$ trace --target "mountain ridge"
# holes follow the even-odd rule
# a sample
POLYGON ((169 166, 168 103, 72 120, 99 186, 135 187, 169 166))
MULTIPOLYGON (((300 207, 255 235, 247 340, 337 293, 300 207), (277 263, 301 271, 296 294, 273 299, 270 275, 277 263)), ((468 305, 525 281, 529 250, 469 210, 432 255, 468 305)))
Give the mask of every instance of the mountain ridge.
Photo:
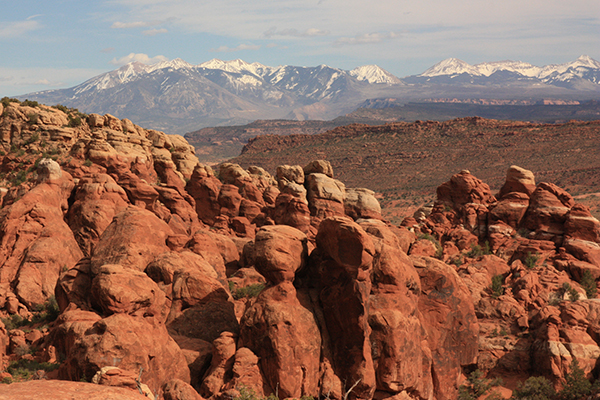
POLYGON ((600 92, 600 62, 584 55, 573 62, 537 67, 519 61, 505 61, 470 65, 458 59, 443 60, 420 75, 399 78, 375 65, 366 65, 349 70, 323 65, 312 67, 285 65, 273 67, 256 62, 249 63, 240 59, 225 61, 214 59, 195 66, 179 58, 150 65, 135 62, 92 78, 72 88, 29 93, 16 98, 33 100, 48 104, 61 104, 88 112, 109 113, 155 129, 181 134, 212 126, 228 126, 248 123, 259 119, 330 120, 353 111, 365 100, 379 98, 398 98, 403 103, 426 98, 500 98, 536 100, 543 98, 574 100, 597 99, 600 92))

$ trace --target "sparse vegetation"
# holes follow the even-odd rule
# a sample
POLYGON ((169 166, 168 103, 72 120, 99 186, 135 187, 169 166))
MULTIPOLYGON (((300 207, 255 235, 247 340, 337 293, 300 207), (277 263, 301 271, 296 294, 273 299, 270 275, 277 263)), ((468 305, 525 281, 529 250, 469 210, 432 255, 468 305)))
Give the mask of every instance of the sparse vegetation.
POLYGON ((565 377, 565 384, 562 389, 558 394, 558 398, 561 400, 579 400, 584 398, 591 393, 592 385, 588 379, 586 379, 584 371, 580 367, 577 359, 574 357, 570 365, 570 371, 565 377))
POLYGON ((534 269, 540 257, 538 254, 532 254, 528 251, 527 255, 524 260, 524 265, 529 269, 534 269))
MULTIPOLYGON (((278 400, 278 397, 276 395, 272 394, 266 397, 259 397, 254 391, 254 390, 243 385, 241 385, 236 388, 240 395, 234 398, 233 400, 278 400)), ((310 396, 304 396, 299 400, 315 400, 310 396)))
POLYGON ((26 319, 17 314, 14 314, 8 317, 1 319, 7 330, 16 329, 27 326, 46 324, 57 319, 60 312, 58 305, 54 296, 52 296, 44 303, 35 307, 34 307, 31 320, 26 319))
POLYGON ((578 291, 574 288, 567 282, 564 282, 559 292, 561 297, 567 294, 569 298, 569 300, 574 301, 578 301, 580 296, 578 291))
POLYGON ((83 164, 83 165, 87 167, 91 167, 93 164, 93 162, 91 161, 92 160, 86 159, 83 164))
POLYGON ((551 382, 544 377, 540 376, 538 377, 530 377, 523 383, 518 385, 518 386, 513 392, 511 399, 520 400, 551 400, 556 398, 556 392, 551 382))
POLYGON ((27 99, 22 102, 21 103, 22 106, 25 106, 35 108, 39 108, 39 103, 36 101, 31 101, 27 99))
POLYGON ((78 127, 82 125, 82 121, 81 117, 77 115, 75 116, 74 116, 70 114, 68 116, 69 123, 68 121, 68 126, 71 127, 78 127))
POLYGON ((479 370, 474 370, 469 376, 466 384, 459 386, 458 400, 475 400, 487 393, 488 393, 491 388, 502 384, 501 379, 495 379, 491 380, 483 377, 483 373, 479 370))
POLYGON ((436 258, 441 259, 443 254, 443 249, 440 243, 435 237, 428 233, 423 233, 418 236, 419 241, 420 240, 428 240, 432 242, 435 246, 436 248, 436 252, 434 256, 436 258))
POLYGON ((32 360, 24 359, 20 359, 20 360, 12 362, 6 370, 13 376, 13 381, 24 381, 32 379, 33 374, 37 371, 42 370, 48 372, 56 369, 61 365, 58 363, 52 363, 42 362, 42 363, 32 360))
POLYGON ((504 277, 501 275, 497 275, 492 278, 492 282, 490 290, 491 290, 492 294, 492 298, 496 299, 500 297, 500 296, 504 294, 504 287, 503 289, 504 277))
POLYGON ((587 298, 591 299, 596 298, 597 294, 597 285, 595 280, 589 270, 584 270, 580 284, 586 293, 587 298))
POLYGON ((265 288, 265 284, 254 284, 241 288, 237 288, 234 282, 229 281, 229 288, 232 295, 235 300, 238 300, 244 298, 252 298, 257 297, 260 293, 265 288))

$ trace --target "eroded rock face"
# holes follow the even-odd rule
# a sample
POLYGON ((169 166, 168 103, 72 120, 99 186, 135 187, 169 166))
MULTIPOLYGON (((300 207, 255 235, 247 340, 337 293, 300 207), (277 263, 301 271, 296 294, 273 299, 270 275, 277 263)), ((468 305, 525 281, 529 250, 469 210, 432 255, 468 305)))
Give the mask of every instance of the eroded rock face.
MULTIPOLYGON (((382 219, 377 195, 367 189, 348 189, 334 178, 330 163, 320 160, 301 166, 281 166, 274 178, 261 168, 222 164, 218 179, 210 167, 198 164, 192 149, 183 138, 141 128, 109 115, 92 115, 77 128, 66 127, 74 117, 42 107, 39 117, 40 134, 58 156, 58 161, 40 161, 37 178, 0 191, 0 314, 28 317, 54 293, 62 315, 47 328, 5 331, 0 323, 0 360, 17 359, 19 347, 41 346, 36 361, 62 360, 58 376, 73 380, 95 377, 108 393, 112 385, 136 388, 138 375, 151 392, 165 398, 225 399, 237 396, 242 385, 263 396, 276 392, 283 397, 320 396, 332 399, 454 399, 466 374, 477 368, 490 376, 543 374, 560 385, 574 357, 589 375, 600 359, 600 312, 594 300, 587 300, 600 273, 600 225, 587 208, 577 204, 567 192, 550 183, 536 183, 531 172, 512 165, 497 196, 481 181, 464 170, 439 187, 437 201, 396 227, 382 219)), ((0 146, 23 145, 29 154, 40 148, 26 117, 37 108, 9 106, 0 118, 0 146), (22 122, 7 125, 6 116, 22 122)), ((1 157, 4 170, 34 161, 13 154, 1 157)))

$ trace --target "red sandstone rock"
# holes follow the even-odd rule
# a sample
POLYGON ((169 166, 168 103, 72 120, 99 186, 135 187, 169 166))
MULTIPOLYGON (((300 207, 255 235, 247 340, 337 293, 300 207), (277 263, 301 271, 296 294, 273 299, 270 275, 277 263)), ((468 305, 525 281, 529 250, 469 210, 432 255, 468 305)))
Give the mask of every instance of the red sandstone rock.
POLYGON ((467 288, 455 271, 448 265, 438 260, 427 257, 411 257, 421 279, 421 288, 422 294, 419 298, 419 309, 422 315, 422 323, 427 335, 427 342, 431 350, 433 383, 435 395, 438 399, 456 399, 458 388, 455 380, 461 372, 463 366, 475 364, 477 355, 479 327, 469 292, 467 288))
POLYGON ((260 365, 266 380, 272 388, 277 386, 281 397, 317 396, 319 391, 318 387, 321 338, 315 319, 311 311, 307 309, 308 299, 297 292, 290 281, 284 281, 262 291, 257 300, 245 313, 241 322, 240 343, 253 351, 260 359, 260 365))
POLYGON ((76 239, 80 246, 87 256, 91 255, 101 235, 111 222, 114 216, 124 210, 129 202, 125 190, 116 183, 113 178, 105 174, 97 174, 80 180, 75 189, 75 200, 67 215, 67 219, 69 226, 73 231, 76 239))
POLYGON ((164 400, 202 400, 202 398, 191 385, 179 379, 174 379, 165 383, 162 388, 163 396, 164 400))
POLYGON ((290 194, 282 193, 277 196, 275 203, 275 208, 272 214, 272 217, 275 223, 282 225, 289 225, 305 233, 308 233, 310 229, 310 212, 306 202, 290 194))
POLYGON ((504 199, 506 195, 512 192, 517 192, 525 194, 528 198, 533 193, 536 187, 534 175, 531 171, 522 168, 515 165, 512 165, 507 171, 506 176, 506 180, 503 186, 497 196, 498 199, 504 199))
POLYGON ((234 362, 234 358, 236 351, 236 343, 234 334, 230 332, 222 332, 219 337, 213 341, 213 348, 211 365, 201 385, 199 392, 204 398, 208 398, 220 392, 223 387, 230 379, 227 373, 231 370, 234 362))
POLYGON ((264 276, 271 284, 278 284, 284 281, 290 282, 294 280, 295 273, 305 265, 308 255, 306 235, 294 228, 283 225, 267 226, 260 229, 256 235, 254 247, 254 259, 256 270, 264 276))
POLYGON ((107 366, 117 366, 123 370, 138 374, 143 367, 141 382, 147 384, 155 394, 165 382, 176 377, 188 382, 190 378, 187 363, 178 346, 168 334, 164 325, 150 324, 145 319, 120 313, 94 321, 93 318, 79 322, 76 318, 90 318, 85 314, 71 314, 71 320, 61 319, 54 335, 54 343, 58 344, 57 349, 67 356, 58 374, 63 378, 78 380, 85 376, 92 376, 101 368, 107 366))
POLYGON ((209 225, 214 224, 216 216, 220 214, 221 207, 218 200, 219 193, 221 189, 222 184, 212 173, 211 167, 196 167, 189 181, 186 186, 186 191, 194 198, 196 205, 196 211, 200 220, 209 225))
POLYGON ((126 269, 119 265, 106 264, 99 268, 92 282, 91 288, 92 302, 104 311, 105 316, 117 313, 123 313, 146 318, 150 318, 159 323, 164 323, 167 315, 165 294, 160 289, 145 273, 130 269, 126 269))
POLYGON ((71 268, 83 255, 70 229, 64 221, 64 214, 68 207, 67 199, 73 186, 72 178, 66 172, 62 172, 55 161, 49 160, 40 170, 47 170, 45 181, 40 183, 9 207, 4 207, 0 212, 0 287, 12 287, 20 302, 29 307, 42 304, 53 294, 55 285, 61 270, 71 268))
POLYGON ((91 269, 95 274, 103 264, 118 264, 128 268, 143 271, 156 255, 169 251, 165 240, 173 233, 167 224, 151 212, 135 207, 130 207, 116 216, 104 232, 91 259, 91 269))
POLYGON ((110 398, 124 400, 146 400, 149 398, 135 390, 121 387, 112 387, 102 386, 90 383, 53 380, 33 380, 33 381, 14 383, 9 385, 4 385, 0 394, 0 399, 7 400, 39 399, 56 400, 72 399, 73 400, 104 400, 110 398))

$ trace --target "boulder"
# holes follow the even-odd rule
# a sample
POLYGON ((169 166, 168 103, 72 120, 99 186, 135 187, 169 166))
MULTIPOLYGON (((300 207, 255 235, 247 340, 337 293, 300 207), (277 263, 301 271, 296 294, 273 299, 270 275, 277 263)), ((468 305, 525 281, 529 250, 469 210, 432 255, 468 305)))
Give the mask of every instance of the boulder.
POLYGON ((313 173, 318 173, 323 174, 333 179, 333 169, 330 162, 326 160, 314 160, 307 164, 303 169, 304 175, 306 176, 313 173))
POLYGON ((117 313, 102 319, 78 322, 76 313, 70 320, 60 319, 53 338, 61 338, 61 343, 57 343, 57 350, 63 352, 66 357, 59 370, 59 376, 63 379, 78 380, 84 377, 92 377, 100 369, 107 366, 117 366, 122 370, 137 374, 142 373, 141 382, 147 384, 153 393, 157 393, 161 386, 169 380, 177 378, 189 383, 190 377, 187 363, 180 349, 169 335, 164 325, 148 323, 145 319, 122 313, 117 313))
POLYGON ((505 195, 512 192, 516 192, 524 194, 528 197, 533 193, 536 187, 534 174, 530 171, 512 164, 512 166, 507 170, 505 183, 500 190, 497 196, 498 199, 503 199, 505 195))
POLYGON ((254 243, 254 261, 256 270, 260 273, 272 284, 278 284, 285 281, 293 282, 295 273, 305 265, 308 254, 306 235, 297 229, 283 225, 274 225, 272 226, 265 226, 260 229, 257 234, 254 243))
POLYGON ((129 207, 115 216, 112 222, 103 233, 91 259, 91 269, 93 273, 97 274, 101 266, 107 264, 116 264, 143 272, 149 263, 158 255, 169 251, 166 240, 173 232, 167 224, 151 212, 135 207, 129 207))
POLYGON ((375 192, 364 188, 347 188, 344 203, 345 213, 354 219, 363 218, 367 218, 381 219, 381 207, 375 196, 375 192))

